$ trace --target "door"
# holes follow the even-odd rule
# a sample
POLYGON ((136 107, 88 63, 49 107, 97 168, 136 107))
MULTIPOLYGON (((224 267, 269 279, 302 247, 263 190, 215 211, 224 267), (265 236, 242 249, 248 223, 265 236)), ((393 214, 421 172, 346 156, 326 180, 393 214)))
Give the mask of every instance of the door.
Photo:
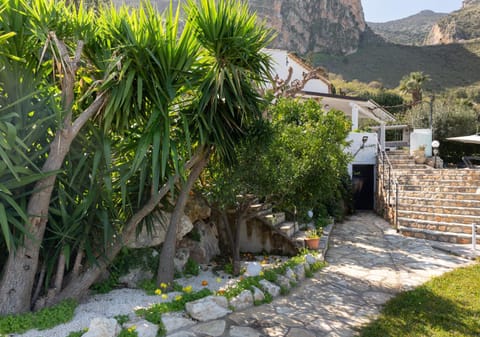
POLYGON ((353 188, 355 209, 360 210, 373 210, 374 206, 374 165, 353 165, 352 168, 353 173, 352 176, 352 184, 353 188))

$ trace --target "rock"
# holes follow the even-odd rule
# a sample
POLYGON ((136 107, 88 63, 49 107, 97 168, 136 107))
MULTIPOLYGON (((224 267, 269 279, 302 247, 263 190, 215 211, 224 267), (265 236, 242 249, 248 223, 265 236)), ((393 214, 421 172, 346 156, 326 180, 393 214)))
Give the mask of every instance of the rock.
POLYGON ((172 332, 181 328, 185 328, 194 325, 195 323, 196 322, 191 319, 186 317, 182 314, 178 313, 168 313, 162 315, 162 321, 168 334, 172 332))
POLYGON ((310 264, 310 265, 316 262, 317 261, 315 257, 311 254, 307 254, 306 256, 305 254, 305 259, 306 263, 310 264))
POLYGON ((274 297, 278 296, 280 293, 280 287, 266 280, 261 280, 260 283, 263 289, 264 290, 274 297))
POLYGON ((126 324, 125 326, 127 329, 132 327, 134 326, 137 333, 138 337, 156 337, 158 332, 159 327, 155 324, 152 323, 145 320, 137 320, 139 321, 134 321, 126 324))
POLYGON ((288 290, 289 289, 291 288, 290 279, 282 275, 278 275, 277 277, 277 281, 276 282, 279 286, 284 288, 288 290))
POLYGON ((292 328, 286 337, 316 337, 316 335, 306 330, 298 328, 292 328))
POLYGON ((299 264, 294 267, 294 271, 297 276, 297 280, 299 280, 300 281, 305 279, 305 268, 304 264, 299 264))
POLYGON ((206 264, 210 262, 212 258, 220 254, 219 244, 218 239, 218 232, 215 224, 211 223, 206 224, 202 221, 197 221, 194 225, 194 230, 198 235, 198 239, 194 240, 189 236, 185 237, 179 244, 179 247, 188 249, 190 252, 190 258, 200 264, 206 264))
POLYGON ((174 266, 175 270, 179 272, 183 272, 184 271, 184 267, 187 262, 189 257, 190 257, 190 253, 189 249, 185 248, 178 248, 175 255, 174 260, 174 266))
POLYGON ((121 327, 115 319, 111 318, 112 319, 104 318, 94 318, 91 322, 87 332, 81 336, 86 337, 116 337, 120 333, 121 327))
POLYGON ((265 298, 265 294, 261 290, 254 286, 252 287, 253 291, 253 297, 254 301, 263 302, 265 298))
POLYGON ((258 337, 263 336, 258 332, 252 328, 248 327, 231 326, 230 331, 230 337, 258 337))
MULTIPOLYGON (((129 240, 127 247, 132 248, 141 248, 152 247, 157 246, 164 242, 166 233, 171 217, 171 213, 161 211, 159 212, 155 212, 155 216, 153 222, 153 226, 152 231, 149 235, 145 225, 144 225, 142 230, 136 239, 129 240)), ((177 229, 177 240, 179 240, 192 230, 193 225, 187 215, 183 215, 177 229)))
POLYGON ((131 288, 138 288, 140 283, 143 281, 152 279, 153 278, 153 274, 151 271, 145 270, 141 268, 135 268, 131 270, 125 275, 123 275, 119 277, 119 283, 124 284, 126 287, 131 288))
POLYGON ((296 275, 294 271, 289 267, 286 270, 285 275, 287 278, 294 282, 296 282, 296 275))
POLYGON ((211 214, 211 209, 208 205, 204 198, 197 194, 194 194, 189 196, 187 203, 185 207, 185 213, 190 219, 194 223, 200 220, 204 220, 210 218, 211 214))
POLYGON ((238 295, 230 300, 230 305, 236 310, 240 310, 253 306, 253 301, 254 299, 252 293, 248 290, 244 290, 238 295))
POLYGON ((226 298, 222 296, 210 296, 194 301, 186 303, 186 312, 194 319, 201 321, 205 321, 217 319, 223 317, 231 312, 231 310, 227 309, 228 305, 228 302, 226 298))
POLYGON ((252 262, 247 264, 245 275, 248 276, 258 276, 262 270, 262 266, 257 262, 252 262))
POLYGON ((196 337, 196 335, 194 333, 186 331, 182 331, 169 335, 167 336, 169 337, 196 337))
POLYGON ((192 330, 196 333, 202 334, 214 337, 217 337, 223 335, 225 330, 226 324, 226 322, 222 320, 215 320, 217 321, 206 322, 208 323, 199 324, 192 328, 192 330))

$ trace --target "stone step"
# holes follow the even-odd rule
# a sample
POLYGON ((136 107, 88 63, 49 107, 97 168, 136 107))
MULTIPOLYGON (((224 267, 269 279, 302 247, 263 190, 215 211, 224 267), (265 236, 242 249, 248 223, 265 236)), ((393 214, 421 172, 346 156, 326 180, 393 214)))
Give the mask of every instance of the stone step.
POLYGON ((298 223, 291 221, 285 221, 281 223, 276 225, 276 228, 290 238, 292 238, 297 231, 298 233, 298 223))
MULTIPOLYGON (((407 168, 403 169, 399 169, 395 170, 396 175, 400 176, 404 175, 417 177, 423 179, 434 179, 442 178, 446 179, 473 180, 480 180, 480 170, 456 169, 432 169, 434 168, 424 169, 412 168, 410 169, 407 168)), ((382 172, 382 168, 380 165, 380 172, 382 172)))
POLYGON ((286 221, 286 217, 284 212, 277 212, 275 213, 269 214, 264 217, 268 222, 274 226, 276 226, 286 221))
POLYGON ((410 179, 400 176, 396 176, 397 180, 399 184, 403 185, 424 186, 439 186, 447 187, 445 186, 460 187, 476 187, 480 186, 480 181, 473 181, 451 180, 445 180, 425 179, 421 180, 415 179, 410 179))
MULTIPOLYGON (((402 235, 406 236, 435 241, 443 242, 447 242, 457 244, 472 244, 472 236, 467 234, 453 233, 424 229, 413 228, 400 226, 399 231, 402 235)), ((477 235, 477 244, 480 244, 480 237, 477 235)))
MULTIPOLYGON (((399 200, 406 197, 414 198, 419 199, 432 199, 443 200, 441 199, 448 200, 465 200, 480 201, 480 194, 473 193, 451 192, 442 192, 420 191, 399 191, 399 200)), ((395 192, 392 192, 392 196, 395 197, 395 192)))
POLYGON ((463 193, 467 193, 480 194, 480 187, 474 186, 449 186, 438 184, 416 185, 411 185, 399 184, 399 191, 408 191, 431 192, 446 192, 463 193))
POLYGON ((398 213, 400 217, 414 221, 420 220, 429 222, 442 223, 451 223, 462 224, 470 226, 474 223, 480 223, 480 218, 476 215, 471 215, 439 213, 435 213, 414 211, 405 210, 399 208, 398 213))
MULTIPOLYGON (((461 200, 445 199, 441 199, 418 197, 412 197, 404 195, 399 195, 399 204, 407 203, 408 204, 412 204, 432 206, 439 206, 462 207, 473 207, 480 208, 480 200, 461 200)), ((395 199, 394 195, 391 199, 391 204, 394 205, 395 203, 395 199)))
POLYGON ((478 204, 479 207, 469 207, 449 206, 448 204, 444 203, 437 205, 427 205, 416 203, 399 203, 399 212, 406 211, 421 212, 425 212, 433 214, 437 213, 440 214, 458 215, 477 216, 480 223, 480 201, 478 204))

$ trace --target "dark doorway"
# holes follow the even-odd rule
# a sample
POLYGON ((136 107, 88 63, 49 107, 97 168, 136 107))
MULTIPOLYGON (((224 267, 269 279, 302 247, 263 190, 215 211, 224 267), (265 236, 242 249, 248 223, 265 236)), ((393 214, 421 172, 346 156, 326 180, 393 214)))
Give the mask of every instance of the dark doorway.
POLYGON ((353 165, 352 168, 353 173, 352 176, 352 182, 354 195, 355 209, 360 210, 372 210, 374 206, 374 165, 353 165))

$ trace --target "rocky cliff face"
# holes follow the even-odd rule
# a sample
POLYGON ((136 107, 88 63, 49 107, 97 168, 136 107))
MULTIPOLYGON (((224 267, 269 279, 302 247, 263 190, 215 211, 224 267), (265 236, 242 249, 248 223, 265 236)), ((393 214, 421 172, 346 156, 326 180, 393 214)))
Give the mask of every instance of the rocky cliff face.
POLYGON ((472 40, 480 38, 480 20, 478 19, 480 16, 480 0, 464 0, 462 9, 458 10, 438 21, 432 28, 425 40, 425 45, 433 45, 454 43, 472 40))
POLYGON ((293 0, 250 0, 251 9, 257 12, 260 17, 266 20, 271 27, 275 29, 278 35, 272 47, 290 50, 303 54, 310 52, 325 52, 337 54, 348 54, 356 51, 359 43, 360 37, 366 26, 362 6, 360 0, 305 0, 301 1, 293 0))
MULTIPOLYGON (((360 41, 360 37, 366 26, 361 0, 248 0, 251 10, 256 11, 259 17, 265 20, 277 33, 277 37, 272 46, 274 48, 278 48, 305 54, 312 52, 326 52, 336 54, 348 54, 356 51, 360 41)), ((171 0, 152 0, 161 11, 169 5, 171 0)), ((126 3, 130 5, 138 4, 139 0, 113 0, 117 3, 126 3)), ((173 0, 174 6, 178 4, 179 0, 173 0)))

